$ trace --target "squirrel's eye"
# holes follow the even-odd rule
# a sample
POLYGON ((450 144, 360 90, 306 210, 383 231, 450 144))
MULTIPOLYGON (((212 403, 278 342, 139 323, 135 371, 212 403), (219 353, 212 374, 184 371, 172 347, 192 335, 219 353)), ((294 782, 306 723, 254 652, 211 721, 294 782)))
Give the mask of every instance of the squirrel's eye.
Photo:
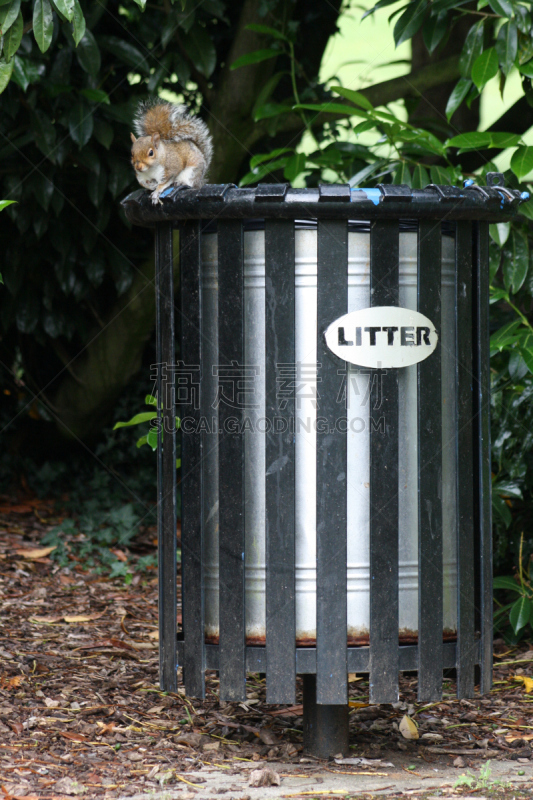
POLYGON ((149 157, 152 157, 154 154, 152 149, 150 149, 148 153, 149 157))

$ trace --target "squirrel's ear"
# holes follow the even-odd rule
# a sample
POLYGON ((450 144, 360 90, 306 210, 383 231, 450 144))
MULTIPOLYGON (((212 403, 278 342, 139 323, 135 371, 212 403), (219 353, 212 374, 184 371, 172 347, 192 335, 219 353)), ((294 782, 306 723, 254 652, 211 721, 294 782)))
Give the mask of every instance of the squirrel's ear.
POLYGON ((152 141, 153 145, 156 149, 159 147, 160 139, 160 134, 158 133, 154 133, 152 136, 152 141))
POLYGON ((132 132, 130 134, 132 142, 134 143, 136 142, 136 138, 132 132))

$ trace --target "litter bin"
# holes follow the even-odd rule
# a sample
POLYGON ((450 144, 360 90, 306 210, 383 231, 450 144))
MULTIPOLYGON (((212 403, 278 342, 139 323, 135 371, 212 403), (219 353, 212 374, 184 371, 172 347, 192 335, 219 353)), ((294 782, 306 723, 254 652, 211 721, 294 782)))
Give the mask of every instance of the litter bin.
POLYGON ((399 671, 418 671, 418 700, 435 701, 441 698, 443 669, 456 668, 458 697, 471 697, 478 679, 482 693, 491 689, 492 593, 488 321, 488 224, 512 218, 525 196, 504 187, 501 174, 491 173, 487 185, 410 187, 385 185, 369 190, 329 184, 311 190, 264 184, 248 190, 225 184, 169 191, 157 207, 139 190, 122 201, 129 220, 155 228, 158 371, 162 444, 158 451, 161 685, 175 690, 178 656, 188 696, 204 697, 206 669, 219 670, 221 701, 244 701, 246 672, 266 672, 267 703, 295 703, 296 674, 304 675, 304 728, 308 748, 320 755, 347 749, 348 672, 369 672, 371 704, 397 701, 399 671), (176 546, 175 413, 181 417, 182 564, 183 634, 176 634, 176 546), (180 256, 179 358, 174 354, 173 228, 179 228, 180 256))

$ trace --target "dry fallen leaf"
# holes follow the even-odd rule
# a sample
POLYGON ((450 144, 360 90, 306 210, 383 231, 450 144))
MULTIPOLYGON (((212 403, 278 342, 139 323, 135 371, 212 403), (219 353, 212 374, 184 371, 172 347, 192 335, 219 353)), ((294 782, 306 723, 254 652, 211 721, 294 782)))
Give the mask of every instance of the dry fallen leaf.
POLYGON ((107 724, 97 720, 96 724, 101 729, 97 732, 101 735, 105 735, 109 734, 113 731, 117 724, 114 722, 107 723, 107 724))
POLYGON ((148 634, 148 638, 154 639, 154 640, 158 641, 159 639, 159 632, 158 630, 154 630, 148 634))
POLYGON ((406 715, 404 715, 399 725, 400 732, 405 739, 415 740, 419 738, 418 730, 416 725, 410 717, 406 715))
POLYGON ((520 733, 520 734, 507 736, 506 735, 505 740, 510 743, 516 740, 532 741, 533 739, 533 734, 525 734, 520 733))
POLYGON ((252 788, 253 787, 279 786, 281 782, 279 774, 271 769, 265 767, 261 769, 252 770, 250 775, 249 784, 252 788))
POLYGON ((131 647, 135 650, 148 650, 157 649, 158 645, 156 642, 137 642, 131 641, 130 643, 131 647))
POLYGON ((22 723, 21 723, 17 721, 12 721, 14 722, 8 722, 9 725, 15 734, 19 735, 22 734, 24 729, 22 723))
POLYGON ((50 547, 31 549, 21 549, 15 551, 16 555, 20 556, 27 559, 38 559, 43 558, 49 555, 58 546, 48 546, 50 547))
POLYGON ((122 562, 126 562, 128 561, 128 557, 127 556, 122 550, 118 549, 112 549, 110 552, 114 554, 118 560, 122 562))
POLYGON ((89 622, 98 619, 103 616, 106 613, 104 612, 92 614, 71 615, 63 616, 63 620, 68 623, 74 623, 89 622))
POLYGON ((50 624, 60 622, 63 618, 59 616, 50 616, 32 615, 29 619, 30 622, 35 623, 41 623, 50 624))
POLYGON ((24 676, 15 676, 8 680, 4 676, 0 680, 0 686, 4 689, 10 689, 17 688, 24 679, 24 676))
POLYGON ((524 689, 526 693, 530 693, 533 689, 533 679, 525 676, 521 676, 515 675, 514 678, 517 681, 521 681, 524 685, 524 689))
POLYGON ((266 745, 274 745, 280 743, 278 738, 273 731, 266 727, 262 727, 259 732, 259 737, 262 743, 266 745))
POLYGON ((84 742, 88 741, 88 738, 82 734, 67 732, 63 732, 59 731, 59 735, 67 739, 78 742, 84 742))

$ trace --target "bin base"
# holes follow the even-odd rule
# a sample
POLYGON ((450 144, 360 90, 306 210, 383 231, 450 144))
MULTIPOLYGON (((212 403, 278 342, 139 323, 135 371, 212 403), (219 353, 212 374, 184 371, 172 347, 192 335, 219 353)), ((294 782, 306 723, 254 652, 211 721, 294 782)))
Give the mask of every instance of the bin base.
POLYGON ((306 674, 302 676, 303 682, 303 723, 304 751, 316 757, 325 758, 338 754, 347 755, 349 751, 349 705, 319 705, 316 701, 316 674, 306 674))

